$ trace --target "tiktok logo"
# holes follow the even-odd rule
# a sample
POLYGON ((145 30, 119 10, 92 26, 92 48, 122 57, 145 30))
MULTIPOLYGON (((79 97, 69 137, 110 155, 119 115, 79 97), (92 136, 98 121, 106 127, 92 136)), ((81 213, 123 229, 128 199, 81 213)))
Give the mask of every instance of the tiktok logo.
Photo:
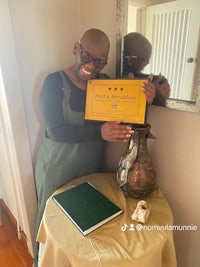
POLYGON ((121 229, 123 232, 127 230, 128 226, 129 227, 129 231, 135 231, 135 230, 134 226, 135 228, 134 224, 130 224, 129 226, 125 223, 126 224, 122 225, 121 229))
POLYGON ((126 230, 128 226, 129 225, 125 224, 121 227, 121 229, 123 232, 126 231, 126 230))

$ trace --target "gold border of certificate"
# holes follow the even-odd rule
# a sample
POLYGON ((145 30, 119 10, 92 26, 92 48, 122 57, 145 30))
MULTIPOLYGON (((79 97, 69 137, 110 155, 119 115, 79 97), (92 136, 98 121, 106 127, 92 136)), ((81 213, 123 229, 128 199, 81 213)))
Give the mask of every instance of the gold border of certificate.
POLYGON ((141 89, 141 84, 146 80, 142 79, 95 79, 88 81, 87 90, 86 101, 85 118, 86 120, 109 121, 118 121, 126 123, 143 124, 145 123, 146 105, 146 100, 143 92, 141 89))

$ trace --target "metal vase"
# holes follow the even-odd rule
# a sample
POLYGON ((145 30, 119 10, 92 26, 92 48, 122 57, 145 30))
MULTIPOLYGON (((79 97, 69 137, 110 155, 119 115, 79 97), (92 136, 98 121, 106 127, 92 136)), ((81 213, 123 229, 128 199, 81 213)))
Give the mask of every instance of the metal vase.
POLYGON ((153 192, 155 188, 156 174, 151 160, 148 153, 147 148, 147 138, 155 138, 150 132, 151 124, 144 124, 146 125, 133 126, 134 133, 131 137, 128 144, 127 149, 123 156, 121 158, 118 165, 117 176, 117 182, 120 187, 125 195, 132 197, 137 199, 145 197, 149 195, 153 192))

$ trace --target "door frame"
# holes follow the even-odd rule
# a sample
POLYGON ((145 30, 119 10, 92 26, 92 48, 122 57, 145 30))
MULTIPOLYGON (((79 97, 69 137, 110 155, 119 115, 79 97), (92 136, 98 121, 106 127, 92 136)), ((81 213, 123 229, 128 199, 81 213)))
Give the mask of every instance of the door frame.
MULTIPOLYGON (((12 21, 10 12, 9 1, 7 0, 1 0, 0 17, 0 63, 3 82, 3 86, 0 87, 0 92, 1 96, 0 98, 3 118, 0 123, 2 129, 7 155, 9 162, 9 166, 11 169, 12 183, 15 190, 14 200, 18 207, 19 218, 15 218, 20 220, 19 224, 26 235, 28 248, 31 255, 34 255, 34 250, 35 228, 37 210, 35 186, 31 153, 30 149, 26 118, 24 106, 23 95, 20 80, 19 70, 15 48, 15 37, 13 32, 12 21)), ((9 190, 9 188, 4 188, 4 190, 9 190)))

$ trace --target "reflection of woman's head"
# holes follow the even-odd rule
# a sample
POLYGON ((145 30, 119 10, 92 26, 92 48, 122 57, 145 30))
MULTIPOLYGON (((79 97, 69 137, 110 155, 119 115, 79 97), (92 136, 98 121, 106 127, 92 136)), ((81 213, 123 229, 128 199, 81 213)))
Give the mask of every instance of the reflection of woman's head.
POLYGON ((152 51, 152 47, 150 43, 147 38, 145 38, 142 34, 135 32, 133 32, 128 34, 124 37, 124 41, 123 62, 123 72, 125 75, 130 72, 135 73, 140 73, 149 62, 151 55, 152 51))

